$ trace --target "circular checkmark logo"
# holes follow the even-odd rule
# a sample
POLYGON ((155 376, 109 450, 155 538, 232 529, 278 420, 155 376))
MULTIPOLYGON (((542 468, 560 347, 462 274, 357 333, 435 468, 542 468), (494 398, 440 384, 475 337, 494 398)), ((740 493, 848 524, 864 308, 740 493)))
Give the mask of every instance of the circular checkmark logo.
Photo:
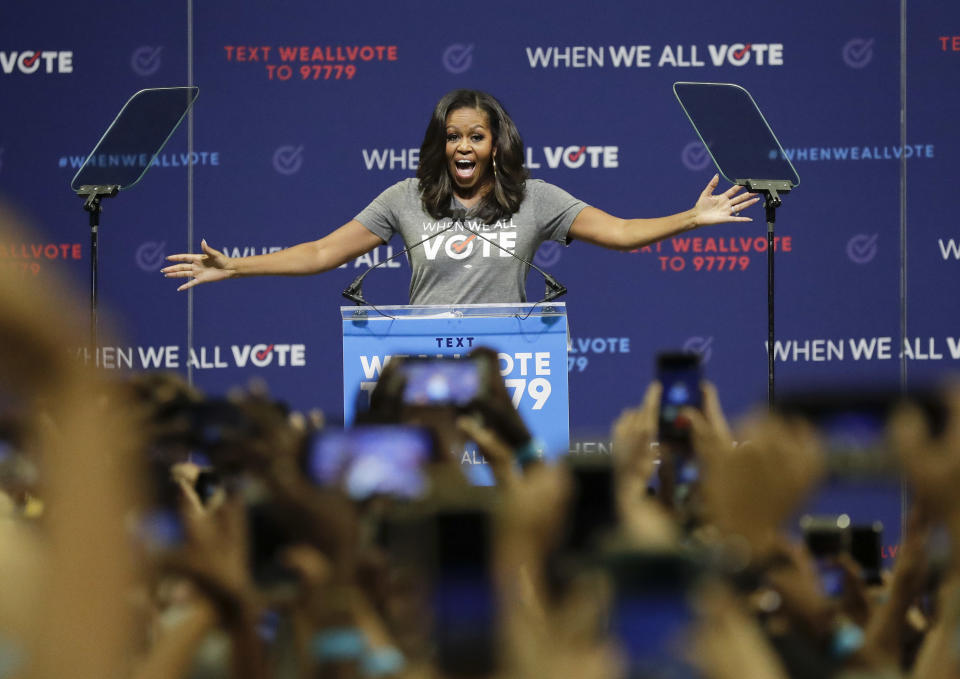
POLYGON ((442 58, 442 62, 445 69, 452 74, 459 74, 465 72, 471 68, 473 61, 473 55, 474 45, 456 43, 447 47, 444 52, 442 58))
POLYGON ((683 149, 681 153, 681 161, 686 168, 692 171, 699 171, 705 169, 709 165, 711 160, 708 151, 700 140, 688 143, 683 149))
POLYGON ((705 365, 709 362, 712 355, 712 343, 714 338, 711 336, 707 337, 701 336, 692 336, 682 345, 685 352, 697 354, 700 358, 701 365, 705 365))
POLYGON ((164 262, 166 242, 147 241, 140 245, 135 254, 135 260, 138 267, 145 272, 157 272, 164 262))
POLYGON ((842 56, 843 60, 848 67, 856 69, 861 69, 865 67, 872 61, 873 55, 873 51, 874 39, 855 38, 848 41, 844 46, 842 52, 842 56))
POLYGON ((301 169, 303 161, 303 146, 286 145, 277 148, 273 155, 273 165, 275 170, 279 173, 285 175, 292 175, 296 173, 301 169))
POLYGON ((542 267, 552 267, 560 261, 562 254, 562 248, 561 244, 555 241, 544 241, 535 254, 533 262, 542 267))
POLYGON ((131 56, 131 68, 138 76, 150 76, 156 73, 160 68, 162 64, 161 54, 163 47, 142 46, 135 49, 131 56))
POLYGON ((877 243, 879 234, 857 234, 850 239, 847 244, 846 252, 850 260, 855 263, 861 265, 871 262, 876 256, 878 251, 877 243))

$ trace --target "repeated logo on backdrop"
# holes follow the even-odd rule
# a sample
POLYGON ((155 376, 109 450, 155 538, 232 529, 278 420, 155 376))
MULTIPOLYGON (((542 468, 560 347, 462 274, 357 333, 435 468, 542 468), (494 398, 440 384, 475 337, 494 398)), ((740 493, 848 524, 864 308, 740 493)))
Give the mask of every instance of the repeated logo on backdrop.
POLYGON ((682 348, 686 352, 697 354, 699 356, 701 365, 706 365, 710 360, 712 356, 712 351, 714 336, 690 336, 684 343, 682 348))
POLYGON ((564 247, 556 241, 549 240, 542 243, 535 254, 533 260, 535 264, 541 267, 550 267, 556 265, 562 257, 564 247))
POLYGON ((162 64, 161 54, 164 47, 158 46, 142 46, 133 51, 131 58, 131 67, 134 73, 144 77, 156 74, 159 70, 162 64))
POLYGON ((157 272, 165 262, 166 250, 166 241, 146 241, 139 246, 135 253, 134 258, 138 268, 145 272, 157 272))
POLYGON ((868 264, 874 260, 878 252, 878 244, 879 234, 874 233, 872 234, 858 234, 852 237, 848 242, 846 248, 847 255, 852 262, 859 265, 868 264))
POLYGON ((849 67, 855 69, 863 69, 871 63, 874 55, 874 39, 858 38, 854 38, 846 42, 842 50, 842 57, 845 64, 849 67))
POLYGON ((303 145, 284 145, 277 148, 273 154, 272 161, 274 169, 280 174, 289 176, 299 172, 303 164, 303 145))
POLYGON ((251 67, 260 71, 268 80, 283 81, 315 81, 352 80, 374 64, 398 61, 398 45, 344 45, 316 44, 307 45, 223 45, 225 61, 251 67))
POLYGON ((681 163, 688 169, 692 171, 700 171, 706 169, 711 163, 711 158, 707 149, 701 141, 696 140, 688 143, 681 151, 681 163))
POLYGON ((465 72, 470 69, 473 63, 474 44, 468 44, 454 43, 445 49, 442 58, 442 62, 445 69, 452 74, 460 74, 465 72))

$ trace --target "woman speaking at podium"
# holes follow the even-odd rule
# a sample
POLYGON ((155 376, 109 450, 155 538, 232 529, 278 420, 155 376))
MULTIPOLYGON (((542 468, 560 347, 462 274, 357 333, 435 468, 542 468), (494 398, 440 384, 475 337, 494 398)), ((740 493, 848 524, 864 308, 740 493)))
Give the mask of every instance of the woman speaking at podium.
POLYGON ((562 189, 543 181, 527 178, 522 140, 511 118, 495 98, 483 92, 462 89, 450 92, 436 104, 422 143, 417 178, 403 180, 387 189, 353 219, 324 237, 269 254, 230 258, 201 241, 202 253, 169 255, 173 264, 161 270, 166 277, 189 279, 177 289, 184 290, 199 284, 243 276, 315 274, 331 270, 388 242, 395 233, 400 233, 408 250, 412 269, 410 304, 525 303, 524 284, 531 260, 540 244, 549 239, 565 244, 578 240, 625 252, 709 224, 753 221, 738 214, 759 200, 753 193, 742 193, 740 185, 715 194, 720 177, 714 175, 691 209, 670 216, 647 219, 621 219, 583 203, 562 189))

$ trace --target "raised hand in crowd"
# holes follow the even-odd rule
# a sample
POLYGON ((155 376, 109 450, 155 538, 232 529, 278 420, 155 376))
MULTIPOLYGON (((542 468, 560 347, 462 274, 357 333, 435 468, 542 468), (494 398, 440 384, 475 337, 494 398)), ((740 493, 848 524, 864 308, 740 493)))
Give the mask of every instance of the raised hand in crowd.
POLYGON ((960 543, 960 498, 956 485, 960 480, 960 392, 955 387, 945 396, 947 416, 943 432, 935 435, 927 418, 917 405, 903 404, 894 414, 889 425, 889 436, 911 489, 915 505, 908 532, 901 547, 891 589, 891 606, 888 620, 882 620, 874 634, 878 641, 896 642, 904 627, 903 620, 922 583, 926 564, 924 545, 928 542, 932 525, 941 524, 950 536, 952 555, 946 570, 941 576, 943 581, 937 598, 936 617, 920 648, 911 675, 915 677, 955 677, 960 670, 955 650, 955 631, 960 621, 960 561, 956 555, 960 543))
POLYGON ((370 398, 369 410, 358 417, 358 422, 366 424, 400 424, 422 427, 430 431, 433 437, 438 454, 433 463, 440 465, 450 465, 459 460, 454 454, 463 451, 464 435, 458 428, 456 422, 457 409, 448 404, 434 404, 426 406, 407 404, 404 397, 407 381, 405 369, 406 358, 402 356, 394 356, 384 367, 370 398))
MULTIPOLYGON (((518 453, 532 442, 531 433, 514 405, 500 372, 500 365, 497 352, 487 347, 479 347, 470 352, 470 360, 477 362, 481 375, 482 392, 467 406, 480 417, 485 425, 497 433, 500 439, 518 453)), ((518 460, 524 465, 542 460, 542 451, 530 451, 532 457, 528 460, 518 460)))
POLYGON ((355 584, 344 584, 338 580, 335 567, 323 553, 309 544, 302 543, 288 547, 282 557, 285 564, 297 575, 299 582, 298 600, 293 610, 293 625, 296 642, 298 663, 306 676, 353 677, 371 673, 384 677, 397 675, 406 669, 406 658, 398 648, 388 625, 370 599, 369 591, 355 584))
POLYGON ((960 389, 955 388, 947 394, 947 421, 943 432, 935 437, 928 420, 918 406, 911 404, 903 404, 892 417, 889 435, 907 479, 914 493, 914 502, 934 520, 944 522, 953 534, 954 544, 960 544, 960 494, 956 493, 960 485, 960 389))
POLYGON ((688 651, 692 662, 706 679, 737 679, 748 676, 752 679, 788 679, 789 675, 756 621, 745 608, 742 601, 726 588, 717 584, 702 590, 697 603, 698 615, 691 646, 688 651))
POLYGON ((916 503, 910 511, 905 532, 902 536, 896 562, 882 590, 883 598, 877 602, 872 602, 869 619, 863 625, 865 629, 864 653, 877 665, 907 666, 912 659, 907 657, 904 651, 910 641, 920 633, 913 620, 920 618, 925 626, 926 622, 916 605, 924 590, 929 574, 928 548, 933 527, 930 515, 916 503))
POLYGON ((819 653, 825 656, 839 611, 838 603, 829 598, 823 589, 814 560, 804 546, 783 536, 777 536, 765 548, 762 559, 759 563, 764 583, 776 595, 779 605, 771 616, 783 630, 783 635, 798 643, 807 645, 811 656, 819 653))
MULTIPOLYGON (((638 407, 624 410, 614 424, 612 432, 614 473, 614 487, 617 507, 622 529, 631 543, 637 546, 671 547, 675 545, 678 538, 677 528, 672 518, 648 493, 651 479, 657 468, 657 457, 666 447, 656 448, 658 420, 662 387, 659 382, 655 381, 647 387, 642 404, 638 407)), ((665 465, 661 456, 660 466, 665 465)), ((670 486, 669 479, 665 486, 670 486)))
POLYGON ((470 360, 478 362, 478 369, 481 373, 481 391, 469 405, 469 413, 457 419, 457 426, 467 439, 475 442, 489 465, 498 486, 503 487, 514 482, 521 469, 528 469, 542 462, 543 451, 537 449, 537 444, 512 401, 500 373, 497 352, 485 347, 480 347, 471 351, 470 360))
POLYGON ((708 454, 712 451, 721 451, 734 445, 734 437, 723 410, 716 387, 711 382, 704 380, 700 385, 702 397, 702 411, 691 410, 684 413, 690 419, 695 420, 691 424, 691 436, 694 449, 698 451, 706 450, 708 454))
POLYGON ((501 489, 509 488, 519 479, 519 471, 514 464, 514 450, 496 432, 493 428, 484 425, 481 419, 475 416, 463 415, 456 420, 457 428, 467 440, 473 441, 489 466, 496 484, 501 489))
POLYGON ((755 557, 760 557, 776 545, 784 522, 807 496, 821 477, 824 470, 824 454, 816 433, 805 421, 787 419, 774 415, 756 417, 744 424, 739 437, 739 445, 733 446, 716 422, 711 422, 697 412, 690 409, 687 414, 691 422, 696 450, 703 464, 701 488, 707 519, 725 534, 745 539, 755 557))
POLYGON ((652 476, 656 469, 657 452, 656 448, 658 419, 662 386, 659 382, 653 381, 647 389, 640 407, 625 409, 614 423, 612 433, 614 466, 620 492, 631 496, 639 494, 645 495, 652 476))
POLYGON ((168 567, 182 573, 195 582, 202 593, 214 603, 227 627, 249 623, 256 618, 260 604, 250 570, 250 566, 246 512, 242 498, 232 495, 214 504, 205 504, 196 491, 195 486, 185 478, 180 477, 175 480, 182 493, 181 512, 185 535, 184 550, 168 559, 168 567))
POLYGON ((960 582, 955 571, 950 573, 939 589, 936 599, 936 606, 938 618, 926 634, 909 675, 912 679, 954 679, 959 674, 956 646, 956 634, 957 626, 960 621, 960 582))
POLYGON ((357 544, 357 514, 353 503, 341 492, 319 488, 307 480, 302 471, 301 457, 312 433, 303 418, 294 416, 280 403, 270 398, 264 385, 255 383, 243 390, 235 390, 229 394, 229 402, 237 411, 242 426, 232 428, 223 443, 224 452, 221 456, 227 465, 235 465, 256 477, 270 489, 273 499, 282 509, 289 524, 297 525, 305 540, 325 551, 336 568, 337 577, 344 581, 350 581, 355 564, 357 544))
POLYGON ((239 497, 222 495, 214 501, 205 503, 194 488, 198 469, 186 462, 173 470, 172 480, 180 489, 180 514, 185 536, 184 547, 162 559, 166 577, 178 576, 192 583, 194 595, 189 601, 184 619, 160 635, 137 669, 136 679, 147 679, 184 676, 192 664, 197 650, 213 629, 222 629, 229 634, 232 676, 239 678, 262 679, 268 675, 264 642, 257 634, 257 624, 263 606, 250 573, 246 508, 239 497))
POLYGON ((561 538, 571 486, 569 473, 564 466, 539 465, 519 478, 506 489, 497 516, 497 529, 494 556, 494 579, 497 588, 502 628, 504 670, 509 674, 525 677, 540 676, 544 668, 553 668, 563 673, 588 672, 586 666, 604 665, 605 654, 593 647, 597 640, 596 634, 571 637, 571 632, 584 626, 572 622, 583 616, 590 617, 590 610, 598 605, 596 598, 582 602, 583 606, 575 605, 581 600, 574 595, 559 603, 550 595, 546 570, 548 555, 561 538))

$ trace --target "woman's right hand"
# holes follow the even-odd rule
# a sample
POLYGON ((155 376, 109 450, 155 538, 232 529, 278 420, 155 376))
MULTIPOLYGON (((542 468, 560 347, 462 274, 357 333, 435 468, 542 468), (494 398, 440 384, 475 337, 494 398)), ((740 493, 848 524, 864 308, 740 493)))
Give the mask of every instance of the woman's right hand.
POLYGON ((222 280, 232 277, 235 273, 230 264, 230 258, 209 246, 203 239, 200 244, 204 254, 178 254, 167 256, 168 260, 179 263, 160 269, 166 278, 191 278, 176 290, 180 291, 185 290, 199 284, 222 280))

